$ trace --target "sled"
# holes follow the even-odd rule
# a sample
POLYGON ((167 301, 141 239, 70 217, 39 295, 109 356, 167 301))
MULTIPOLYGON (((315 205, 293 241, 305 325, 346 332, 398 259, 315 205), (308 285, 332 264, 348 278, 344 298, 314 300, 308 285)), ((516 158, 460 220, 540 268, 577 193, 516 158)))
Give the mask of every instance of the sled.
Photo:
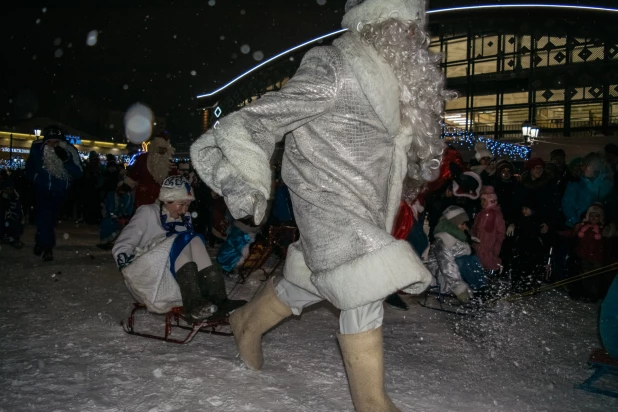
POLYGON ((609 354, 604 349, 596 349, 591 354, 588 363, 594 370, 593 374, 585 381, 582 384, 576 385, 576 388, 593 393, 618 398, 618 361, 611 358, 609 354), (610 389, 596 385, 597 381, 605 377, 613 377, 612 382, 616 382, 615 389, 610 389))
POLYGON ((256 271, 261 270, 264 275, 263 282, 269 278, 285 259, 289 245, 297 240, 298 232, 298 228, 291 226, 270 226, 268 233, 268 238, 261 242, 255 242, 250 249, 249 255, 238 271, 239 278, 237 283, 244 284, 249 276, 256 271), (276 260, 274 265, 269 270, 263 267, 271 256, 275 256, 276 260))
POLYGON ((477 315, 474 312, 476 308, 471 306, 467 306, 462 304, 455 306, 447 303, 446 299, 450 295, 446 295, 439 292, 439 285, 429 288, 422 302, 418 302, 421 307, 436 311, 459 315, 462 316, 473 316, 477 315), (439 306, 435 306, 428 304, 429 296, 435 296, 439 306), (453 309, 445 307, 447 305, 453 309))
POLYGON ((183 307, 173 307, 170 311, 165 314, 165 327, 163 335, 155 335, 136 331, 135 326, 135 313, 142 311, 147 311, 146 306, 139 303, 135 303, 130 315, 126 321, 121 321, 121 325, 126 333, 132 335, 179 344, 185 344, 190 342, 198 332, 222 336, 232 336, 232 333, 220 331, 221 327, 228 326, 228 314, 223 314, 219 315, 215 314, 204 321, 192 324, 185 319, 183 307), (171 336, 174 330, 189 331, 177 338, 171 336))

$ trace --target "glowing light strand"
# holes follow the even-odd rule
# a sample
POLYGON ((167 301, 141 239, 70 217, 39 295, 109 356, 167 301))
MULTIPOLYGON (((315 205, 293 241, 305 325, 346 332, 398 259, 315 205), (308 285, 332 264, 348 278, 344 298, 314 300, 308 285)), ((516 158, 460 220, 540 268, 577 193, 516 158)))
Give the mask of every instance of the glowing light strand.
POLYGON ((499 158, 502 157, 507 156, 513 159, 521 158, 523 160, 527 160, 530 156, 531 150, 529 147, 514 143, 502 142, 487 138, 475 136, 473 132, 468 132, 462 129, 453 128, 443 133, 442 138, 446 139, 448 138, 452 141, 450 143, 462 146, 467 146, 466 149, 473 150, 476 143, 484 143, 488 149, 492 152, 493 157, 499 158))
POLYGON ((296 46, 281 53, 269 59, 247 71, 220 88, 210 93, 203 94, 196 97, 201 98, 213 96, 236 82, 242 78, 256 70, 272 61, 277 59, 293 51, 315 42, 317 42, 324 39, 347 31, 347 29, 343 29, 327 34, 306 42, 296 46))
MULTIPOLYGON (((448 12, 484 9, 488 9, 521 8, 547 8, 568 9, 590 11, 601 11, 614 12, 618 13, 618 9, 601 7, 572 5, 546 4, 506 4, 502 5, 487 5, 467 6, 430 10, 426 14, 435 14, 448 12)), ((315 42, 347 31, 347 29, 341 29, 327 34, 301 44, 278 54, 254 67, 226 84, 215 91, 197 96, 197 99, 212 96, 225 89, 252 72, 265 65, 293 51, 315 42)))

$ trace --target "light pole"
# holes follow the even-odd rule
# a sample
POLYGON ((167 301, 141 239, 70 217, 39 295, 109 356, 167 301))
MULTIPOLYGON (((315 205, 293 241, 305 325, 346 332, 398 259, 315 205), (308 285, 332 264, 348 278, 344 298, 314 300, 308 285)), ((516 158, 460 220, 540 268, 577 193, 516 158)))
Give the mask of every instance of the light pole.
POLYGON ((34 129, 34 133, 36 137, 36 140, 38 140, 41 134, 41 130, 39 129, 34 129))

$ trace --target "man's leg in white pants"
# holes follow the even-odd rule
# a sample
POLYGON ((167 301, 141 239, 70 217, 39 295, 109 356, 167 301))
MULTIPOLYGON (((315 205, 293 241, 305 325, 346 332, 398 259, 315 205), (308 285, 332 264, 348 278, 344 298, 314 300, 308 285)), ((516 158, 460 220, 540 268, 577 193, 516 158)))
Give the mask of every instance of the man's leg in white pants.
POLYGON ((280 300, 291 309, 292 313, 297 316, 301 314, 304 308, 310 306, 323 300, 323 298, 313 294, 291 283, 285 279, 282 279, 275 288, 275 292, 280 300))

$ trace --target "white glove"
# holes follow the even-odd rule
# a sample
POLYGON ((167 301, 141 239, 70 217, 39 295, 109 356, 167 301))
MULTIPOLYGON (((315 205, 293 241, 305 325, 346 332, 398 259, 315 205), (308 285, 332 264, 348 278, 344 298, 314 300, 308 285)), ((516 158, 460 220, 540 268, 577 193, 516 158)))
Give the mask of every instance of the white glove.
POLYGON ((481 243, 481 240, 478 238, 474 236, 471 236, 471 240, 475 243, 481 243))
POLYGON ((510 224, 507 229, 506 231, 506 235, 510 237, 514 235, 515 230, 515 226, 514 224, 510 224))

